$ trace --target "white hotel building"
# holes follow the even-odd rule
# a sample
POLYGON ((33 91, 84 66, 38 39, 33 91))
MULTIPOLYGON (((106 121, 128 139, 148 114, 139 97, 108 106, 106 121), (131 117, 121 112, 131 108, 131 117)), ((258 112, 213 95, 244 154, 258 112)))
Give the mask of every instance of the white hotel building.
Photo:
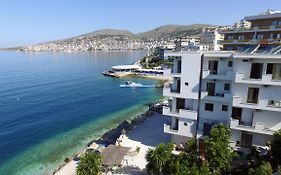
POLYGON ((173 81, 170 85, 165 87, 163 91, 164 96, 170 97, 172 99, 170 107, 163 107, 163 114, 170 117, 170 122, 164 126, 164 132, 171 134, 171 141, 178 144, 184 143, 189 139, 195 136, 199 139, 209 134, 211 129, 215 124, 222 123, 231 128, 231 137, 232 145, 237 148, 243 147, 249 147, 253 145, 260 146, 265 146, 267 141, 270 141, 274 132, 281 128, 281 49, 268 52, 265 47, 261 48, 266 50, 257 52, 258 45, 255 53, 251 53, 228 51, 208 51, 202 52, 198 51, 182 52, 166 52, 164 57, 171 57, 175 60, 171 75, 173 81))

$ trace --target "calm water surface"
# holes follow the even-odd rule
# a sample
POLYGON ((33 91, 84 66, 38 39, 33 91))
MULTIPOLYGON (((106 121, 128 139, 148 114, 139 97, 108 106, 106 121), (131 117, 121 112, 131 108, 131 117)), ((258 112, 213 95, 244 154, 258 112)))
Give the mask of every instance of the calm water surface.
MULTIPOLYGON (((119 64, 130 64, 143 56, 146 52, 110 52, 106 53, 102 52, 90 53, 34 53, 12 52, 0 52, 0 169, 0 175, 15 175, 19 174, 28 175, 34 174, 38 175, 51 173, 57 166, 63 162, 64 158, 73 155, 76 151, 81 149, 91 140, 98 137, 107 130, 115 126, 122 121, 135 116, 145 110, 148 103, 159 99, 162 95, 161 89, 155 89, 151 88, 143 89, 133 89, 119 88, 120 83, 124 83, 126 79, 116 79, 108 77, 104 77, 101 72, 110 68, 111 66, 119 64)), ((145 79, 130 79, 145 84, 156 84, 156 81, 145 79)))

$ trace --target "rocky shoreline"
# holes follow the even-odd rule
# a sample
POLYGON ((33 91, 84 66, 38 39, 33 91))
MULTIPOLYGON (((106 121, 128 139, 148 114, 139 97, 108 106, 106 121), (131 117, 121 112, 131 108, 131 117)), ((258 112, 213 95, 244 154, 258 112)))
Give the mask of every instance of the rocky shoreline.
MULTIPOLYGON (((108 145, 111 144, 115 144, 116 140, 118 139, 122 132, 124 132, 128 133, 133 130, 136 126, 142 123, 147 119, 152 116, 154 112, 161 113, 162 113, 162 106, 164 105, 163 100, 162 100, 155 103, 148 104, 148 110, 141 114, 131 120, 126 120, 121 123, 116 127, 108 131, 101 136, 100 139, 96 140, 94 140, 88 143, 87 146, 88 147, 93 143, 108 145)), ((53 175, 55 174, 70 161, 73 159, 76 159, 80 154, 84 152, 84 150, 77 153, 73 156, 69 158, 65 158, 64 163, 65 164, 60 165, 58 169, 57 169, 51 174, 53 175)))

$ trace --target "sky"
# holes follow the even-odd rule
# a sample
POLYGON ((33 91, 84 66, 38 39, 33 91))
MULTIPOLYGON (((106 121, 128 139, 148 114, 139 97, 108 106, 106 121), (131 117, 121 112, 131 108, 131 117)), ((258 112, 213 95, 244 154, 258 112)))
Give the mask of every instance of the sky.
POLYGON ((228 0, 0 0, 0 47, 11 47, 62 39, 106 28, 115 29, 125 29, 135 33, 146 31, 163 25, 172 24, 190 24, 199 23, 221 25, 230 25, 240 20, 245 16, 254 15, 269 9, 281 10, 281 0, 236 0, 232 1, 228 0))

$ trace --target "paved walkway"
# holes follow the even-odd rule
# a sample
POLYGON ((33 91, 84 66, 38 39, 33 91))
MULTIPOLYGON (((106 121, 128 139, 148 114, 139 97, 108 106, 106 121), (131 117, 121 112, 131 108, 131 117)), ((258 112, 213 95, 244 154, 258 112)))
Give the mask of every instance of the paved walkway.
MULTIPOLYGON (((160 143, 166 143, 170 141, 170 135, 165 133, 163 128, 168 119, 157 113, 154 113, 153 115, 142 123, 136 126, 131 132, 126 135, 128 136, 123 137, 120 145, 126 147, 131 147, 130 153, 126 155, 123 162, 123 166, 117 170, 116 174, 122 175, 128 174, 137 175, 141 175, 145 174, 145 167, 147 163, 145 159, 145 155, 149 148, 152 148, 156 146, 160 143), (141 149, 139 151, 137 154, 137 147, 141 149)), ((75 172, 77 164, 75 161, 71 161, 56 173, 55 175, 75 175, 75 172)), ((110 174, 112 173, 107 173, 110 174)))

